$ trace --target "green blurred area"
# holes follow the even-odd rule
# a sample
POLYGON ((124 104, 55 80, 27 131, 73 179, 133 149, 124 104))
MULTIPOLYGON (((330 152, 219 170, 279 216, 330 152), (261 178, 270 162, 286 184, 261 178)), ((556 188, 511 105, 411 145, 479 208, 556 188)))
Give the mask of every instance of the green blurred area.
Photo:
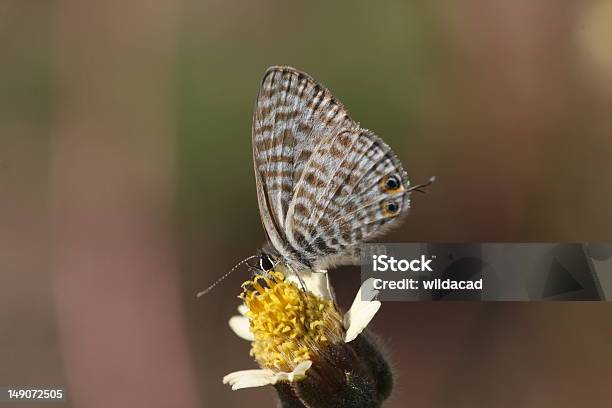
POLYGON ((208 220, 211 212, 220 215, 209 222, 223 235, 228 226, 253 226, 254 200, 250 136, 250 119, 260 78, 267 65, 288 64, 306 71, 329 87, 362 125, 375 131, 393 147, 416 183, 436 174, 439 181, 428 197, 415 197, 413 215, 396 238, 416 240, 601 240, 610 235, 610 174, 607 157, 611 150, 609 121, 604 107, 606 98, 598 84, 607 80, 590 75, 588 55, 582 55, 576 32, 584 22, 581 7, 571 3, 552 11, 543 5, 533 6, 535 16, 505 15, 492 5, 439 3, 430 5, 388 1, 377 5, 309 2, 299 8, 272 2, 265 7, 252 5, 230 8, 189 4, 183 22, 178 58, 178 106, 182 204, 190 223, 208 220), (528 19, 542 18, 543 27, 528 19))
POLYGON ((430 30, 432 15, 414 5, 391 4, 387 10, 377 10, 379 17, 370 15, 371 7, 354 5, 349 15, 344 4, 313 3, 299 13, 293 13, 279 4, 280 8, 263 11, 254 6, 221 11, 221 15, 209 16, 203 23, 201 14, 188 12, 179 47, 178 89, 179 137, 183 209, 189 212, 189 223, 211 221, 221 236, 239 226, 251 226, 257 222, 250 140, 252 109, 263 71, 270 65, 290 65, 309 72, 332 89, 335 95, 347 104, 354 117, 364 126, 374 129, 396 148, 402 149, 424 137, 413 132, 425 91, 434 84, 427 69, 435 59, 434 50, 439 49, 430 30), (392 24, 380 25, 376 22, 392 16, 392 24), (204 24, 209 35, 200 35, 204 24), (211 219, 211 213, 220 215, 211 219))

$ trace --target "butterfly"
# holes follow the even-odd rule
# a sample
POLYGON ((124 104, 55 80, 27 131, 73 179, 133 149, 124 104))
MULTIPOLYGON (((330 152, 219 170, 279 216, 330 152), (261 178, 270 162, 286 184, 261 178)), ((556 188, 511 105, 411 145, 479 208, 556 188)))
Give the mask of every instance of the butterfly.
POLYGON ((206 289, 198 293, 198 297, 205 295, 245 262, 256 274, 277 268, 290 270, 300 276, 300 271, 325 271, 332 266, 354 264, 359 260, 359 245, 385 232, 407 214, 410 207, 410 191, 418 191, 435 181, 434 176, 426 183, 411 187, 407 175, 398 159, 387 144, 372 132, 363 128, 349 116, 348 112, 329 90, 306 73, 287 66, 272 66, 265 71, 257 98, 252 125, 253 157, 258 205, 267 240, 259 254, 245 258, 206 289), (254 266, 247 262, 257 258, 260 265, 254 266))
POLYGON ((296 272, 303 270, 326 270, 332 266, 355 263, 358 258, 358 245, 381 234, 407 214, 410 206, 410 191, 427 185, 411 187, 408 177, 400 162, 389 146, 371 131, 363 128, 350 117, 346 109, 327 88, 305 73, 287 66, 272 66, 265 71, 257 98, 252 125, 252 144, 257 196, 261 220, 267 236, 267 242, 260 254, 260 270, 269 270, 279 263, 296 272))

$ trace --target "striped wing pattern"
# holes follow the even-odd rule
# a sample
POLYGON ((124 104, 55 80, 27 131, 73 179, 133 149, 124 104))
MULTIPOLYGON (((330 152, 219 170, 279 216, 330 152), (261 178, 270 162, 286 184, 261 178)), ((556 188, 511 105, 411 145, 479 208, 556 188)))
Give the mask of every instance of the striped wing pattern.
POLYGON ((333 263, 353 262, 347 256, 356 245, 384 231, 386 226, 391 225, 409 209, 408 179, 400 163, 387 145, 370 131, 361 128, 351 119, 346 110, 327 89, 308 75, 288 67, 271 67, 265 73, 257 100, 253 121, 253 151, 258 200, 262 221, 271 244, 287 264, 296 270, 311 268, 325 268, 333 263), (386 183, 390 176, 399 183, 390 187, 386 183))

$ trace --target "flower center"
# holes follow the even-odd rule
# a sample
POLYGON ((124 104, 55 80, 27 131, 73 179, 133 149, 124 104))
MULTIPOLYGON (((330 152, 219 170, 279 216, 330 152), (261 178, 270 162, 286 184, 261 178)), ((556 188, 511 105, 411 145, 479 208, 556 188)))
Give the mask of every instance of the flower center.
POLYGON ((294 283, 286 280, 282 272, 270 271, 264 274, 258 275, 243 284, 243 291, 241 297, 249 310, 246 315, 250 320, 250 329, 256 339, 252 342, 251 354, 262 367, 289 372, 302 361, 311 360, 313 355, 328 344, 341 342, 343 338, 342 319, 332 301, 321 298, 301 289, 294 283))

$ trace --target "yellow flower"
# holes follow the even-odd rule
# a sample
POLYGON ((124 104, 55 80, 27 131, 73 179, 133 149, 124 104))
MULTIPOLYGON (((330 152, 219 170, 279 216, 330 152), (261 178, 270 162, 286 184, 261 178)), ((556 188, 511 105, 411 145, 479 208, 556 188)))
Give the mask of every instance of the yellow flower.
POLYGON ((251 353, 261 367, 280 371, 291 372, 298 364, 311 360, 311 355, 329 344, 343 342, 342 318, 334 306, 333 301, 321 298, 301 289, 293 282, 286 280, 283 273, 273 271, 263 275, 258 275, 243 284, 243 292, 241 296, 247 309, 246 316, 250 322, 250 330, 253 334, 251 353))
MULTIPOLYGON (((236 389, 274 384, 280 381, 294 382, 304 378, 313 361, 327 348, 335 344, 342 344, 350 342, 358 336, 371 320, 380 307, 380 302, 374 299, 378 291, 372 291, 362 296, 361 288, 349 312, 343 317, 337 309, 326 272, 300 272, 300 279, 286 271, 277 270, 263 273, 244 283, 241 297, 245 303, 238 308, 241 315, 232 317, 228 323, 237 335, 251 342, 251 354, 258 363, 261 369, 234 372, 224 377, 224 382, 236 389)), ((365 282, 363 287, 373 287, 365 282)))

